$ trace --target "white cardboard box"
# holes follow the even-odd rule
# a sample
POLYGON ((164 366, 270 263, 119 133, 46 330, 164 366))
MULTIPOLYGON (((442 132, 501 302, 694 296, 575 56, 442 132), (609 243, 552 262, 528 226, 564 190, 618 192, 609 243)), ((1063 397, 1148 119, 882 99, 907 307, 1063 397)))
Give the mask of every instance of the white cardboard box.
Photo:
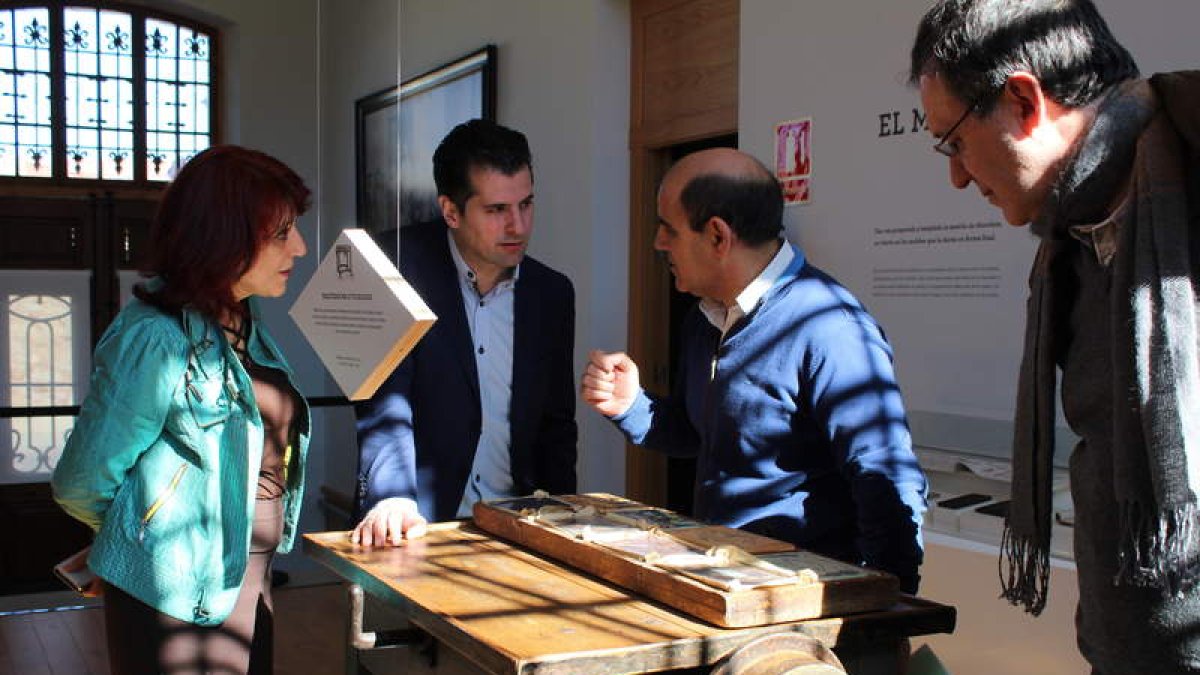
POLYGON ((290 314, 342 391, 351 401, 369 398, 429 329, 437 318, 364 229, 345 229, 327 253, 291 309, 290 314))

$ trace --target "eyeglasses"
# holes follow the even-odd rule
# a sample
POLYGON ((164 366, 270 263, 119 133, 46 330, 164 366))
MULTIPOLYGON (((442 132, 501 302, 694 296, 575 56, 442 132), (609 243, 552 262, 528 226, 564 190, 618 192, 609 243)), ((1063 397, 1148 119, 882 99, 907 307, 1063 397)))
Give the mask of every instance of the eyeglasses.
POLYGON ((933 150, 942 155, 949 158, 955 157, 959 151, 959 147, 957 141, 950 141, 957 129, 966 119, 971 113, 975 112, 978 107, 978 102, 972 102, 964 111, 960 117, 939 140, 938 142, 933 145, 933 150))

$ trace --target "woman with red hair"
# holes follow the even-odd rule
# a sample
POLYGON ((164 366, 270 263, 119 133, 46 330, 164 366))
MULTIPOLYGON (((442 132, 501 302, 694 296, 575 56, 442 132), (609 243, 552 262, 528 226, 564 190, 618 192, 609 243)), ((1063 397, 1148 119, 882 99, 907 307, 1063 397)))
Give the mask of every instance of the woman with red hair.
POLYGON ((302 499, 304 466, 309 434, 309 412, 278 347, 259 318, 256 296, 277 297, 284 293, 296 258, 307 252, 295 220, 307 210, 310 193, 298 175, 278 160, 256 151, 229 145, 210 147, 185 164, 164 195, 152 228, 143 282, 96 346, 90 389, 51 480, 56 500, 65 510, 97 532, 87 562, 98 578, 90 591, 104 594, 110 665, 114 673, 271 673, 272 661, 270 574, 272 556, 291 549, 302 499))

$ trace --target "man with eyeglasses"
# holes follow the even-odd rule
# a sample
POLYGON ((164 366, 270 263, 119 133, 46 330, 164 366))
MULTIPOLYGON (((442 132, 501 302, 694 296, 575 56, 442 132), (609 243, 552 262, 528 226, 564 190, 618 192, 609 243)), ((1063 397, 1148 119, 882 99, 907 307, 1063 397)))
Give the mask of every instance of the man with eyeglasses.
POLYGON ((1028 224, 1041 241, 1033 268, 1014 429, 1012 500, 1002 547, 1003 596, 1036 615, 1044 608, 1048 588, 1056 376, 1062 374, 1062 407, 1067 422, 1080 439, 1070 459, 1070 481, 1075 508, 1074 541, 1080 597, 1076 619, 1079 648, 1096 673, 1200 673, 1200 525, 1196 503, 1200 488, 1200 331, 1196 295, 1200 274, 1200 72, 1172 73, 1141 80, 1133 57, 1116 40, 1090 0, 940 0, 921 20, 911 54, 910 82, 919 88, 936 151, 948 157, 951 184, 961 189, 973 184, 1015 226, 1028 224))

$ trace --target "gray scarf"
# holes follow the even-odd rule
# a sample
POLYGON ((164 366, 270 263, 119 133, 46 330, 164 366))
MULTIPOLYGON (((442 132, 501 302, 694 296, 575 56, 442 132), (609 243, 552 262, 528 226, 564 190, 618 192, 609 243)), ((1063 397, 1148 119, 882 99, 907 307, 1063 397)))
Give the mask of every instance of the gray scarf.
POLYGON ((1195 101, 1179 106, 1177 97, 1196 97, 1200 91, 1200 74, 1188 73, 1119 85, 1100 105, 1095 121, 1064 168, 1033 229, 1043 240, 1031 273, 1026 332, 1014 427, 1012 501, 1002 543, 1002 596, 1037 616, 1046 604, 1052 510, 1052 461, 1054 452, 1056 323, 1067 311, 1060 293, 1058 262, 1070 226, 1101 221, 1132 172, 1129 216, 1119 223, 1117 254, 1114 258, 1111 325, 1114 360, 1113 442, 1114 496, 1120 512, 1119 572, 1115 582, 1160 588, 1169 593, 1181 593, 1200 578, 1200 531, 1197 527, 1196 483, 1200 478, 1188 465, 1188 456, 1200 458, 1200 380, 1194 271, 1190 259, 1188 204, 1188 165, 1194 163, 1168 113, 1159 113, 1159 99, 1165 91, 1175 100, 1163 103, 1195 118, 1195 101))

